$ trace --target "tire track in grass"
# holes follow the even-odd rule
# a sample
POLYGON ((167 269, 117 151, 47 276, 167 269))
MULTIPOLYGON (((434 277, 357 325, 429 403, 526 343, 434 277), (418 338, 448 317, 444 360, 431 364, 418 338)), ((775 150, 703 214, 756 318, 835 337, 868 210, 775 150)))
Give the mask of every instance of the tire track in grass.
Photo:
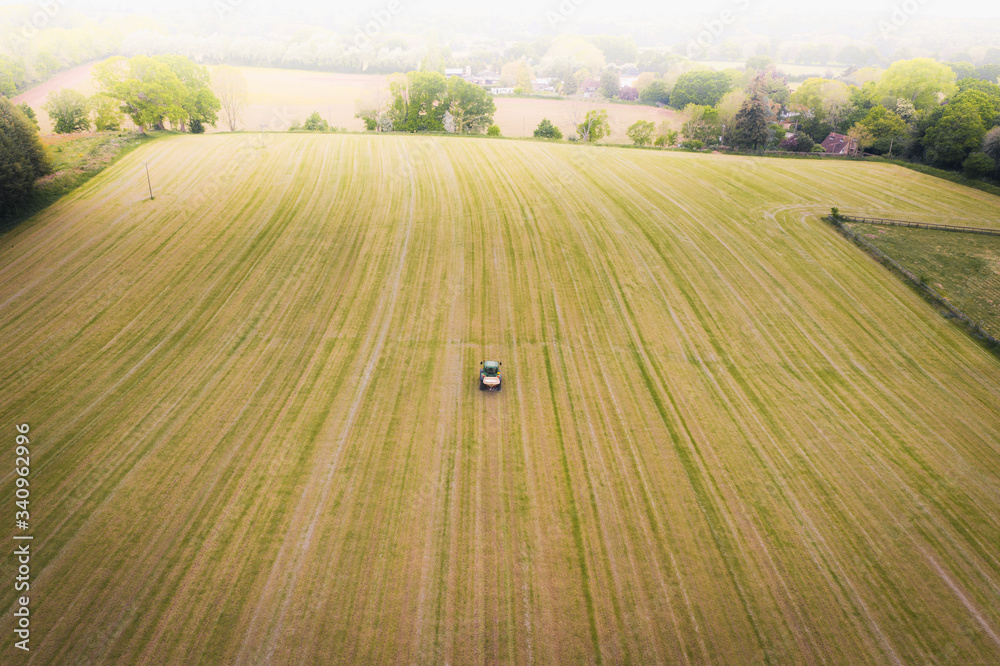
MULTIPOLYGON (((287 305, 284 311, 287 312, 287 305)), ((238 416, 236 420, 239 420, 238 416)), ((298 288, 295 289, 298 290, 298 288)), ((266 381, 266 376, 265 379, 266 381)), ((245 410, 245 405, 244 408, 245 410)), ((161 586, 156 586, 159 587, 161 586)))
MULTIPOLYGON (((378 318, 382 322, 375 342, 359 381, 359 385, 347 414, 326 472, 321 482, 319 498, 312 512, 303 540, 293 556, 293 565, 287 568, 288 583, 284 586, 283 599, 277 618, 269 632, 264 651, 264 662, 269 663, 273 656, 279 637, 278 631, 287 612, 296 587, 298 575, 313 534, 330 491, 330 487, 341 452, 352 427, 372 374, 387 336, 398 294, 400 275, 406 259, 410 235, 412 231, 415 199, 415 188, 412 170, 406 173, 410 183, 410 204, 405 227, 400 230, 399 249, 399 259, 387 291, 381 298, 378 318)), ((240 661, 246 661, 250 637, 253 635, 261 607, 257 605, 239 656, 240 661)), ((280 574, 284 551, 284 546, 272 569, 271 580, 280 574)), ((295 513, 304 510, 304 494, 295 513)), ((376 331, 370 330, 369 339, 376 331)))
MULTIPOLYGON (((746 576, 735 553, 741 551, 727 536, 726 521, 720 515, 700 470, 708 468, 694 438, 658 365, 641 350, 651 349, 638 326, 638 321, 618 278, 611 267, 605 264, 609 280, 615 284, 614 296, 623 320, 629 322, 628 330, 634 341, 631 350, 642 379, 667 430, 676 453, 691 487, 698 499, 698 505, 711 528, 710 533, 718 552, 725 563, 725 569, 766 663, 771 663, 771 656, 764 636, 750 604, 744 584, 739 580, 746 576), (650 366, 656 374, 660 387, 659 391, 649 373, 650 366), (661 390, 670 405, 669 411, 660 396, 661 390), (677 426, 670 417, 670 412, 676 416, 677 426)), ((669 261, 646 231, 647 242, 655 245, 664 266, 671 274, 676 285, 690 302, 690 298, 683 290, 683 277, 674 272, 669 261)), ((592 174, 583 174, 589 185, 600 189, 600 184, 592 174)), ((719 495, 719 487, 709 474, 708 483, 719 495)))
MULTIPOLYGON (((662 562, 670 562, 670 568, 674 572, 682 598, 687 608, 690 620, 702 652, 702 659, 708 659, 708 653, 699 628, 688 594, 672 551, 664 548, 664 543, 671 541, 659 533, 659 524, 667 525, 666 521, 656 516, 653 507, 650 490, 637 453, 629 436, 630 449, 632 456, 633 465, 642 487, 641 498, 653 537, 653 542, 648 545, 659 551, 662 562)), ((596 359, 600 367, 607 391, 615 407, 622 431, 628 433, 628 429, 614 390, 607 377, 607 372, 601 359, 598 355, 596 359)), ((676 617, 671 609, 670 614, 673 619, 677 640, 683 646, 685 645, 683 633, 677 624, 676 617)), ((603 276, 601 280, 610 294, 611 290, 607 277, 603 276)), ((688 659, 694 659, 687 647, 681 647, 688 659)), ((591 346, 595 346, 592 333, 588 330, 591 346)), ((608 336, 607 343, 609 348, 614 348, 614 344, 608 336)), ((663 578, 659 577, 660 585, 662 589, 664 585, 663 578)), ((637 492, 629 486, 634 497, 637 492)), ((617 256, 609 252, 606 256, 617 256)), ((615 440, 613 430, 610 435, 615 440)), ((669 605, 669 599, 665 594, 665 598, 669 605)), ((595 256, 591 250, 591 257, 595 256)), ((624 468, 624 462, 620 465, 624 468)), ((660 570, 656 569, 658 575, 660 570)))
MULTIPOLYGON (((722 359, 728 371, 742 388, 743 395, 751 397, 754 409, 747 411, 751 414, 757 413, 767 415, 769 410, 758 400, 754 401, 752 394, 744 379, 741 383, 739 373, 728 359, 728 355, 719 346, 713 335, 705 328, 716 357, 722 359)), ((883 648, 895 660, 899 660, 880 626, 876 622, 871 612, 852 583, 847 581, 853 593, 847 598, 853 598, 855 606, 859 603, 861 607, 883 648)), ((760 452, 755 446, 749 448, 757 457, 762 469, 774 469, 773 463, 769 463, 759 456, 760 452)), ((838 563, 838 578, 846 579, 846 572, 838 563)), ((813 526, 811 530, 821 543, 825 542, 813 526)), ((828 561, 837 561, 832 551, 828 551, 827 557, 833 559, 828 561)), ((796 505, 798 515, 806 516, 801 507, 796 505)), ((781 478, 772 474, 772 480, 781 478)), ((784 500, 788 501, 787 494, 784 500)), ((734 420, 735 424, 740 421, 734 420)), ((698 318, 703 321, 703 317, 698 318)))
POLYGON ((762 413, 766 414, 767 412, 768 411, 761 406, 760 406, 758 410, 759 411, 762 413))
MULTIPOLYGON (((760 469, 770 470, 771 483, 776 485, 780 488, 784 488, 783 500, 790 508, 795 510, 799 515, 803 515, 801 506, 794 500, 794 496, 781 480, 781 474, 775 472, 776 468, 773 462, 761 450, 754 446, 749 446, 750 450, 755 456, 760 469)), ((733 423, 740 427, 741 432, 744 438, 748 443, 755 440, 745 428, 731 407, 726 407, 733 423)), ((749 414, 762 414, 767 418, 769 411, 761 402, 757 401, 754 409, 743 410, 749 414)), ((716 380, 712 377, 712 381, 720 395, 724 400, 723 406, 729 405, 729 399, 716 380)), ((793 598, 784 581, 784 577, 779 575, 778 579, 785 591, 786 598, 793 598)), ((765 547, 764 552, 776 573, 777 569, 776 562, 765 547)), ((707 364, 700 360, 699 367, 711 377, 711 371, 707 364)), ((715 348, 717 357, 725 358, 729 355, 722 354, 720 349, 715 348)), ((763 546, 759 533, 755 533, 759 544, 763 546)), ((794 630, 793 635, 797 636, 801 633, 794 630)), ((755 274, 747 267, 748 274, 755 274)), ((747 388, 744 384, 743 389, 746 395, 747 388)), ((802 616, 798 614, 801 627, 802 616)), ((764 425, 758 422, 757 427, 759 428, 764 425)), ((812 528, 811 532, 815 533, 815 528, 812 528)), ((772 438, 771 443, 776 444, 772 438)))

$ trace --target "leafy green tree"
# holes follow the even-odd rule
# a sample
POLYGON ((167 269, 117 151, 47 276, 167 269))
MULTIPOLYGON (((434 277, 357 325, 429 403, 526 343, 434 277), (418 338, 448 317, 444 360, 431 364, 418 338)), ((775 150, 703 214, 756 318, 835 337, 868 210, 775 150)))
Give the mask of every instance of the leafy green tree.
POLYGON ((773 64, 773 60, 767 55, 755 55, 748 58, 745 66, 747 70, 752 70, 758 72, 765 70, 773 64))
POLYGON ((497 110, 492 96, 481 87, 466 81, 459 77, 450 77, 439 106, 444 106, 453 117, 455 122, 455 131, 460 134, 469 133, 479 133, 493 125, 493 116, 497 110))
POLYGON ((656 128, 655 123, 651 121, 639 120, 634 123, 627 129, 626 133, 629 138, 637 146, 643 146, 649 144, 652 140, 653 134, 656 128))
POLYGON ((121 129, 123 121, 123 115, 120 109, 118 102, 112 98, 102 94, 94 94, 88 101, 88 105, 94 115, 94 126, 96 131, 117 131, 121 129))
POLYGON ((992 83, 997 83, 1000 78, 1000 63, 986 63, 977 68, 976 73, 977 78, 992 83))
POLYGON ((679 134, 679 132, 671 129, 665 128, 661 125, 665 125, 666 121, 661 124, 660 132, 654 140, 654 145, 658 147, 667 147, 676 145, 679 134))
POLYGON ((577 125, 577 131, 581 140, 587 142, 596 142, 610 133, 610 126, 608 120, 607 109, 593 109, 587 112, 582 122, 577 125))
POLYGON ((619 96, 620 86, 620 76, 616 68, 610 67, 604 70, 601 75, 601 84, 600 88, 602 96, 611 99, 619 96))
POLYGON ((679 55, 651 49, 642 51, 638 55, 637 64, 638 70, 653 72, 662 75, 668 72, 671 66, 681 59, 679 55))
POLYGON ((910 128, 902 118, 881 105, 877 105, 871 109, 865 117, 860 121, 860 125, 872 136, 872 151, 882 154, 887 153, 891 154, 893 148, 897 143, 910 136, 910 128))
POLYGON ((54 122, 54 131, 61 134, 82 131, 89 131, 90 123, 88 115, 87 98, 81 93, 75 90, 64 88, 57 91, 50 92, 43 108, 54 122))
POLYGON ((974 152, 969 155, 963 163, 963 171, 966 177, 973 179, 980 179, 987 174, 995 170, 996 166, 995 160, 982 152, 974 152))
POLYGON ((675 84, 670 96, 671 106, 678 109, 683 109, 689 104, 695 104, 701 106, 715 106, 732 88, 732 80, 729 75, 724 72, 703 71, 685 73, 680 76, 675 84))
POLYGON ((321 117, 318 111, 314 111, 305 121, 302 127, 304 131, 326 132, 330 129, 328 121, 327 121, 321 117))
POLYGON ((26 74, 24 66, 21 60, 16 60, 0 53, 0 94, 9 97, 15 96, 20 88, 25 82, 26 74))
POLYGON ((38 128, 22 113, 20 109, 5 97, 0 96, 0 211, 6 213, 15 210, 17 205, 26 200, 32 193, 35 181, 40 177, 50 172, 50 166, 38 133, 38 128))
POLYGON ((747 86, 747 93, 751 95, 758 95, 776 107, 783 107, 790 102, 791 92, 785 77, 779 75, 775 69, 769 68, 758 72, 747 86))
POLYGON ((1000 123, 1000 95, 995 96, 991 96, 986 92, 976 89, 967 89, 955 95, 949 100, 949 104, 958 104, 966 102, 970 103, 978 109, 985 127, 990 128, 1000 123))
POLYGON ((448 83, 443 74, 435 71, 412 71, 405 75, 395 75, 389 79, 389 87, 393 100, 389 112, 393 128, 398 131, 417 132, 444 132, 444 116, 449 107, 441 103, 447 91, 448 83))
POLYGON ((759 148, 766 145, 770 137, 768 126, 769 110, 761 97, 754 96, 746 100, 735 117, 735 124, 732 134, 732 142, 739 147, 748 147, 755 151, 759 148))
POLYGON ((670 102, 670 88, 666 81, 660 80, 654 80, 640 92, 639 97, 640 102, 651 105, 668 105, 670 102))
POLYGON ((951 62, 947 64, 955 74, 958 81, 966 78, 974 77, 976 72, 975 66, 970 62, 951 62))
POLYGON ((970 102, 948 105, 933 124, 927 128, 922 141, 926 158, 933 164, 948 168, 957 168, 961 166, 970 153, 980 149, 986 133, 978 108, 970 102))
POLYGON ((549 119, 543 118, 533 133, 534 138, 551 139, 563 139, 563 134, 560 129, 553 124, 549 119))
POLYGON ((148 56, 136 56, 128 60, 118 55, 94 66, 92 75, 98 91, 119 101, 123 112, 131 117, 134 123, 144 130, 151 127, 162 128, 165 121, 169 120, 173 126, 179 126, 186 117, 184 85, 174 72, 163 62, 148 56))
MULTIPOLYGON (((840 81, 813 77, 806 80, 795 92, 789 96, 789 102, 806 107, 812 114, 817 122, 830 124, 832 132, 833 127, 842 121, 858 103, 853 97, 857 89, 851 87, 840 81)), ((815 138, 814 134, 810 132, 811 137, 815 138)))
POLYGON ((914 59, 895 62, 885 71, 878 83, 878 90, 882 97, 889 98, 900 97, 911 100, 918 110, 929 110, 939 104, 938 94, 950 95, 955 89, 956 74, 951 68, 930 58, 916 58, 914 59))
POLYGON ((689 104, 683 111, 684 121, 681 132, 687 141, 699 141, 703 146, 707 144, 718 143, 718 138, 721 132, 718 110, 708 106, 689 104))
POLYGON ((221 105, 219 100, 211 90, 210 73, 207 67, 195 63, 186 57, 175 55, 157 56, 157 59, 167 65, 180 81, 183 88, 182 108, 185 114, 180 123, 182 130, 186 119, 190 124, 192 132, 200 133, 205 125, 215 126, 221 105))
POLYGON ((869 130, 861 124, 857 123, 848 130, 847 135, 854 143, 856 147, 854 154, 864 156, 866 150, 873 142, 874 138, 869 130))
POLYGON ((38 130, 39 127, 36 115, 34 110, 25 101, 17 105, 22 112, 32 123, 38 130))
POLYGON ((501 131, 498 125, 493 124, 488 127, 486 134, 491 137, 501 137, 501 131))

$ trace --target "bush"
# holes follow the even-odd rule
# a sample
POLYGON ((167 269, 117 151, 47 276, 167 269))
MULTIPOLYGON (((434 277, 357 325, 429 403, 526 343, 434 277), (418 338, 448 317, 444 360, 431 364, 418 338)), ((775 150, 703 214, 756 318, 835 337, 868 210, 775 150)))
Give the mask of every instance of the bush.
POLYGON ((637 146, 641 147, 651 142, 655 128, 655 123, 650 121, 638 120, 627 129, 626 134, 633 142, 637 146))
POLYGON ((681 147, 686 149, 699 150, 703 149, 705 146, 705 142, 700 140, 686 140, 681 143, 681 147))
POLYGON ((491 137, 497 137, 501 136, 501 131, 498 125, 492 123, 487 130, 487 135, 491 137))
POLYGON ((204 125, 201 120, 196 119, 192 119, 189 124, 190 132, 193 134, 200 134, 205 132, 204 125))
POLYGON ((553 124, 549 119, 543 118, 533 133, 534 138, 551 139, 562 139, 563 135, 560 129, 553 124))
POLYGON ((996 168, 996 162, 990 157, 982 152, 974 152, 963 162, 963 171, 966 177, 975 180, 981 179, 982 177, 991 172, 996 168))
POLYGON ((57 92, 50 92, 43 107, 54 122, 54 129, 56 133, 72 133, 78 131, 87 131, 90 127, 88 101, 84 95, 75 90, 69 89, 62 89, 57 92))

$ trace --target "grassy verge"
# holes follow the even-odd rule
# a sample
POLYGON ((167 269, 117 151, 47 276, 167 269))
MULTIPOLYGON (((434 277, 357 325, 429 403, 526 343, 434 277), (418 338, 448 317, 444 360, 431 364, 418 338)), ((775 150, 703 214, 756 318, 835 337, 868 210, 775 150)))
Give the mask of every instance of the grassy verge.
POLYGON ((159 134, 103 132, 91 134, 42 137, 52 165, 52 173, 38 180, 32 197, 20 206, 0 217, 0 231, 8 229, 38 212, 83 184, 138 146, 153 139, 159 134))

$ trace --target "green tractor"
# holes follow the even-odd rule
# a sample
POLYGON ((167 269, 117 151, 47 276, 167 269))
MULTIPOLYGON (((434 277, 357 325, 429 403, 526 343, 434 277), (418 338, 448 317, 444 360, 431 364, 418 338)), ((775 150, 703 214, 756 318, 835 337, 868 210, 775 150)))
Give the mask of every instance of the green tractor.
POLYGON ((495 361, 481 361, 482 368, 480 372, 480 381, 479 386, 480 390, 499 391, 501 388, 501 375, 499 369, 502 363, 495 361))

